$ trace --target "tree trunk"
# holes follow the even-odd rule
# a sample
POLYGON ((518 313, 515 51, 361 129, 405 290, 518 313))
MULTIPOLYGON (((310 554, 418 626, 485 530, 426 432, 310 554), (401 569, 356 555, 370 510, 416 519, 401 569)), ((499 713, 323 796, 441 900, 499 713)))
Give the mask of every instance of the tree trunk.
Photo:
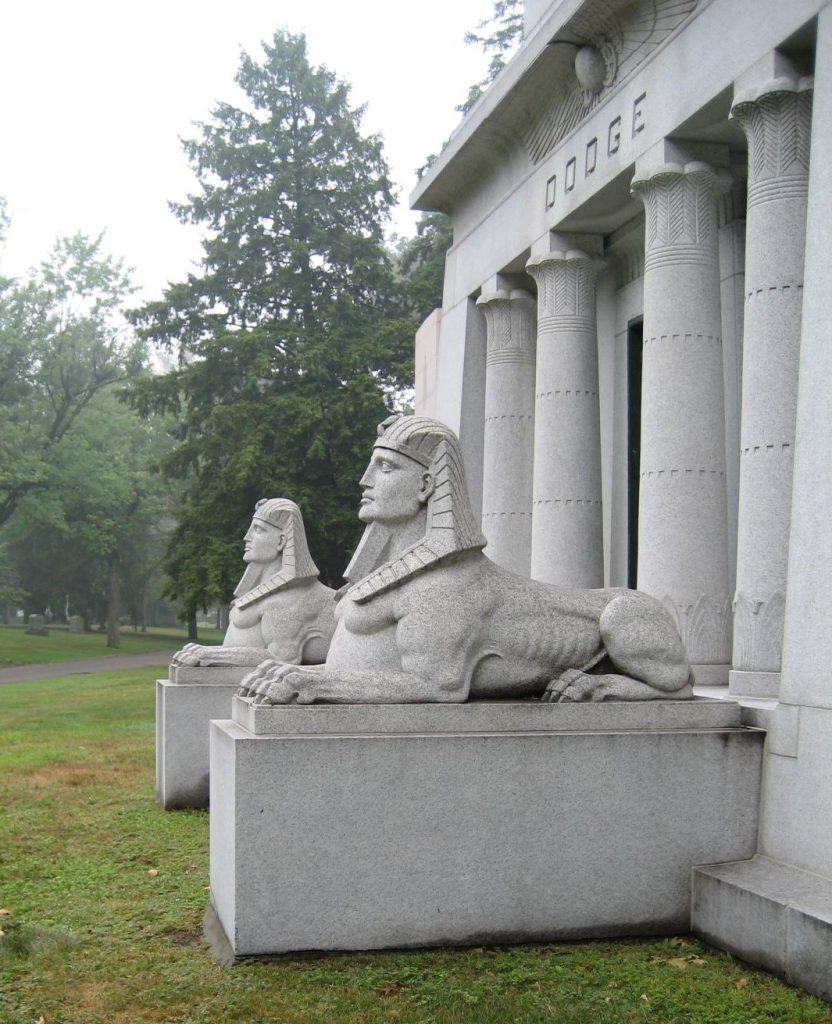
POLYGON ((120 615, 118 559, 114 557, 110 564, 107 623, 107 647, 114 648, 120 648, 119 619, 120 615))
POLYGON ((196 614, 196 610, 188 614, 187 622, 188 634, 188 640, 194 642, 198 640, 196 614))

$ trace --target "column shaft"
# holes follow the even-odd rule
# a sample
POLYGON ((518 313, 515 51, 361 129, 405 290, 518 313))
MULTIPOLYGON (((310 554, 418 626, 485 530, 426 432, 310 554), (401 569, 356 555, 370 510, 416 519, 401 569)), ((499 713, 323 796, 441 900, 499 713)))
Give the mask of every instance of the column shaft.
POLYGON ((538 285, 533 504, 531 577, 557 585, 587 588, 603 586, 603 547, 597 339, 595 312, 595 263, 591 257, 577 249, 534 256, 526 267, 538 285))
POLYGON ((523 575, 529 575, 531 546, 534 421, 535 338, 535 303, 532 296, 522 290, 500 290, 482 295, 476 302, 486 318, 487 346, 483 464, 483 531, 488 539, 487 553, 496 563, 523 575))
POLYGON ((674 616, 699 681, 726 682, 730 652, 730 629, 727 552, 723 380, 719 268, 717 245, 716 198, 721 179, 707 164, 697 161, 682 164, 673 162, 636 176, 632 189, 641 197, 646 209, 646 232, 638 586, 662 600, 674 616))
POLYGON ((832 463, 829 440, 832 435, 832 348, 830 344, 829 309, 832 282, 832 136, 832 8, 826 6, 818 16, 805 255, 805 289, 802 314, 792 508, 780 698, 770 736, 782 736, 780 744, 768 742, 759 852, 826 877, 832 877, 832 793, 829 752, 832 748, 832 681, 828 669, 832 652, 830 625, 830 581, 832 577, 832 530, 829 523, 832 504, 832 463))
POLYGON ((811 112, 811 79, 778 78, 752 91, 737 94, 731 115, 746 132, 749 143, 749 180, 746 243, 746 291, 743 366, 737 575, 735 604, 732 691, 756 695, 776 695, 779 681, 789 536, 802 295, 811 112))

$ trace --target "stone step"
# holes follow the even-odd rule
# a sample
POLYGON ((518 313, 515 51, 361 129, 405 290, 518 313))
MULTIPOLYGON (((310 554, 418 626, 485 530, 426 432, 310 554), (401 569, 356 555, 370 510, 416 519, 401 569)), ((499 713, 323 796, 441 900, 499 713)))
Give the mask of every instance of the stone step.
POLYGON ((249 698, 235 697, 231 716, 236 723, 255 735, 383 734, 546 732, 669 731, 738 728, 742 725, 739 705, 729 701, 714 701, 703 698, 679 701, 662 701, 554 704, 531 701, 473 701, 461 704, 387 704, 255 706, 249 698))
POLYGON ((696 867, 693 872, 692 930, 708 942, 781 977, 787 981, 825 999, 832 999, 832 880, 759 855, 749 860, 696 867))

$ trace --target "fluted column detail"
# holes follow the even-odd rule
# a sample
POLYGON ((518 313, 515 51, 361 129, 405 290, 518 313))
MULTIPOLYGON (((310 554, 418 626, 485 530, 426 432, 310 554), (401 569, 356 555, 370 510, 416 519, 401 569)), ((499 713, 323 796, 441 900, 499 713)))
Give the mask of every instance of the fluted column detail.
POLYGON ((721 176, 702 161, 670 162, 636 175, 632 189, 643 201, 646 213, 642 411, 638 586, 664 602, 675 618, 699 681, 726 681, 730 654, 730 610, 727 556, 724 408, 716 197, 725 184, 721 176))
POLYGON ((749 142, 745 301, 737 569, 731 692, 775 696, 779 685, 790 522, 802 298, 811 121, 812 78, 780 77, 736 96, 731 116, 743 129, 749 142))
POLYGON ((535 255, 526 266, 537 285, 537 362, 536 369, 533 510, 531 550, 531 577, 558 585, 589 588, 603 586, 603 546, 597 340, 595 309, 595 260, 579 249, 535 255))
POLYGON ((529 575, 531 554, 536 310, 534 297, 522 290, 501 289, 480 296, 476 303, 485 316, 487 337, 483 471, 483 531, 488 540, 487 554, 498 564, 524 575, 529 575))

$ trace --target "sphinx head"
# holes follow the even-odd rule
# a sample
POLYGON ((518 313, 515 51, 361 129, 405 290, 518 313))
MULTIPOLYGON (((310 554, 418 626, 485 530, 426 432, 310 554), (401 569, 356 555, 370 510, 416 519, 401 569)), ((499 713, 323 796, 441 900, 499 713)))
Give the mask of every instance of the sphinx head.
POLYGON ((301 511, 293 501, 281 498, 262 499, 256 503, 251 523, 245 537, 244 562, 265 566, 274 564, 292 577, 317 576, 318 571, 309 553, 301 511))
POLYGON ((352 582, 366 577, 366 586, 356 586, 355 597, 360 601, 365 590, 368 596, 381 592, 415 572, 420 571, 451 553, 469 549, 481 549, 486 543, 473 516, 466 486, 461 448, 455 433, 443 423, 426 417, 397 415, 387 419, 380 426, 370 462, 361 482, 363 494, 359 516, 371 529, 392 528, 417 521, 421 524, 418 540, 379 577, 386 547, 380 539, 374 540, 368 529, 345 576, 352 582))

